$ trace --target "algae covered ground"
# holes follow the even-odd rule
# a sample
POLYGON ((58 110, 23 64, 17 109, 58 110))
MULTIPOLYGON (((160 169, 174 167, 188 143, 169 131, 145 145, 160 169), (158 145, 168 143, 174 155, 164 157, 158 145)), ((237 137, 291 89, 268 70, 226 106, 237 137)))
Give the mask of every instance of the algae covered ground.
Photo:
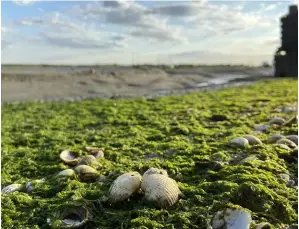
POLYGON ((2 195, 2 228, 34 229, 51 227, 47 224, 47 219, 55 218, 55 214, 70 206, 84 206, 90 210, 91 216, 84 228, 92 229, 101 228, 209 228, 211 217, 219 210, 231 205, 238 205, 249 210, 255 223, 268 222, 275 228, 287 228, 284 226, 297 224, 298 218, 297 212, 298 200, 296 187, 290 187, 278 175, 285 172, 297 183, 297 150, 286 150, 266 143, 269 136, 273 133, 280 133, 284 135, 297 134, 298 128, 297 124, 280 128, 271 128, 262 134, 255 133, 265 144, 241 149, 229 144, 230 139, 252 133, 255 125, 266 123, 273 117, 290 118, 293 114, 279 112, 274 109, 281 105, 294 105, 297 101, 297 79, 281 79, 259 82, 253 85, 185 95, 147 99, 143 98, 120 100, 88 100, 77 102, 35 103, 31 102, 15 105, 2 105, 2 187, 15 183, 23 184, 31 180, 45 178, 45 182, 41 184, 30 193, 18 192, 2 195), (117 176, 127 171, 137 171, 142 174, 149 166, 166 169, 169 176, 177 181, 184 196, 176 205, 167 209, 160 209, 149 205, 141 194, 137 194, 128 201, 111 206, 105 201, 110 185, 117 176), (61 162, 59 155, 62 150, 69 149, 81 155, 87 154, 84 150, 84 146, 94 146, 104 148, 105 158, 99 160, 101 167, 99 171, 100 179, 93 183, 84 183, 76 179, 56 179, 55 174, 69 167, 61 162), (259 159, 240 164, 243 158, 254 155, 259 159))

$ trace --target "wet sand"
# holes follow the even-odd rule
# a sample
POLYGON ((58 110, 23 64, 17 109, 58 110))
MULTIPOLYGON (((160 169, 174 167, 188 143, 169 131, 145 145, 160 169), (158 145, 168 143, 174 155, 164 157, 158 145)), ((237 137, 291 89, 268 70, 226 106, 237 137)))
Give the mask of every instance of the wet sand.
POLYGON ((150 97, 154 95, 174 93, 181 91, 196 90, 204 88, 211 88, 238 82, 238 84, 249 81, 271 77, 273 72, 272 69, 245 67, 229 67, 225 66, 211 67, 177 67, 173 68, 167 67, 143 66, 134 67, 116 66, 86 67, 39 66, 2 66, 2 103, 31 100, 56 100, 75 99, 95 97, 109 98, 139 96, 146 95, 150 97), (92 67, 96 72, 89 72, 92 67))

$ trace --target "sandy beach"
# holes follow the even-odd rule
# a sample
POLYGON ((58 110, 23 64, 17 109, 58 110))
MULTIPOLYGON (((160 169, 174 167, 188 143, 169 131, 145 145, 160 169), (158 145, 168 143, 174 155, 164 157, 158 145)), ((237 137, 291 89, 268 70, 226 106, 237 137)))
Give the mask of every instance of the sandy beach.
POLYGON ((4 65, 2 68, 2 102, 7 103, 7 102, 41 100, 62 100, 68 98, 75 98, 100 97, 104 98, 148 95, 164 92, 194 89, 210 86, 210 87, 217 86, 237 81, 239 82, 263 78, 272 76, 272 68, 218 66, 212 67, 194 67, 180 66, 176 67, 140 66, 135 67, 119 66, 81 67, 57 66, 15 66, 4 65), (89 71, 94 68, 94 72, 89 71))

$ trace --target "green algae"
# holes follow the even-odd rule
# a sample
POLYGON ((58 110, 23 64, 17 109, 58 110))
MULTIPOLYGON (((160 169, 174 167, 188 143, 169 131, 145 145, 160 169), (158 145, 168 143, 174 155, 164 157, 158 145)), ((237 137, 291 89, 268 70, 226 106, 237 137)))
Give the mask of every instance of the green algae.
MULTIPOLYGON (((227 143, 233 138, 244 136, 252 131, 255 124, 267 123, 274 116, 290 118, 292 114, 279 113, 274 109, 281 105, 293 105, 297 100, 297 80, 285 79, 261 82, 248 86, 176 96, 169 96, 151 99, 89 100, 79 102, 29 103, 2 106, 2 187, 14 183, 23 184, 31 180, 45 178, 45 182, 41 184, 30 193, 17 192, 2 195, 2 228, 50 228, 46 219, 53 217, 56 213, 71 206, 85 206, 92 214, 85 228, 208 228, 213 215, 223 208, 238 205, 251 211, 254 222, 268 222, 275 228, 294 224, 298 221, 297 208, 297 191, 279 178, 277 174, 286 173, 297 183, 297 167, 298 150, 289 151, 267 144, 240 149, 227 143), (151 166, 166 169, 170 177, 176 179, 184 196, 176 205, 168 209, 158 209, 145 202, 142 195, 138 193, 128 201, 111 206, 105 201, 110 185, 117 176, 126 171, 137 171, 142 173, 151 166), (70 167, 60 162, 59 153, 66 148, 76 152, 79 156, 88 155, 82 148, 86 146, 105 148, 105 159, 99 159, 101 182, 91 183, 83 183, 77 178, 54 178, 57 173, 70 167), (241 163, 242 159, 253 155, 258 159, 241 163)), ((258 136, 264 143, 271 134, 279 132, 285 135, 297 134, 298 128, 297 123, 290 126, 285 126, 278 130, 272 128, 258 136)))

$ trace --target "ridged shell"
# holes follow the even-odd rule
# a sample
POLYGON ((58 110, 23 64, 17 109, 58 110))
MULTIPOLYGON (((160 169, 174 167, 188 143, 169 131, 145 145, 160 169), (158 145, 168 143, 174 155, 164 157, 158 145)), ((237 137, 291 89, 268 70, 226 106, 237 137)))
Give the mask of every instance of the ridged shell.
POLYGON ((245 148, 249 143, 249 142, 246 138, 240 137, 239 137, 232 139, 230 142, 230 143, 238 145, 245 148))
POLYGON ((104 153, 102 149, 101 148, 93 147, 85 147, 85 148, 87 151, 89 153, 95 157, 96 158, 104 158, 104 153))
POLYGON ((89 180, 94 179, 99 175, 97 171, 93 168, 87 165, 78 165, 78 166, 74 168, 74 170, 81 180, 85 181, 89 180))
POLYGON ((260 124, 262 125, 255 125, 254 129, 257 131, 265 131, 270 128, 270 125, 264 124, 260 124))
POLYGON ((6 194, 12 193, 18 191, 22 191, 24 189, 24 185, 20 184, 12 184, 10 185, 9 185, 5 187, 0 191, 3 193, 8 193, 6 194))
POLYGON ((267 142, 271 144, 275 143, 279 140, 283 138, 284 138, 284 136, 280 134, 273 134, 273 135, 269 137, 267 142))
POLYGON ((287 139, 293 142, 297 145, 298 145, 298 135, 290 135, 286 136, 286 138, 287 139))
POLYGON ((245 135, 244 138, 246 138, 248 141, 250 145, 255 145, 262 144, 262 141, 258 138, 252 135, 245 135))
POLYGON ((168 176, 168 174, 166 170, 155 168, 149 168, 143 175, 143 177, 154 174, 160 174, 166 176, 168 176))
POLYGON ((280 117, 278 117, 271 119, 269 122, 269 124, 273 125, 271 124, 282 125, 284 123, 285 123, 286 120, 285 119, 280 117))
POLYGON ((284 144, 291 148, 296 148, 297 146, 295 143, 285 138, 279 140, 275 143, 280 144, 284 144))
POLYGON ((291 150, 290 147, 284 144, 273 144, 273 146, 279 147, 279 148, 287 150, 291 150))
POLYGON ((92 155, 85 155, 87 156, 83 156, 79 162, 78 165, 86 165, 90 166, 94 168, 98 168, 100 164, 99 163, 96 158, 92 155))
POLYGON ((72 169, 66 169, 62 171, 57 174, 56 176, 67 177, 73 177, 75 175, 75 171, 72 169))
POLYGON ((143 180, 141 186, 141 187, 145 194, 145 199, 150 202, 152 202, 161 207, 166 207, 174 205, 178 200, 181 193, 177 184, 175 180, 172 179, 167 176, 160 174, 153 174, 149 175, 143 176, 143 180))
POLYGON ((79 207, 75 206, 74 207, 65 209, 62 213, 59 212, 55 214, 55 218, 53 223, 49 222, 53 229, 54 228, 60 228, 67 229, 65 228, 71 229, 76 228, 80 228, 84 225, 86 224, 89 219, 89 213, 87 209, 83 207, 79 207))
POLYGON ((109 201, 110 203, 114 203, 126 200, 136 192, 140 190, 142 177, 141 176, 138 172, 128 172, 130 173, 125 173, 118 177, 113 183, 110 188, 109 193, 109 201))
POLYGON ((226 229, 249 229, 251 221, 251 216, 248 212, 241 209, 233 209, 229 208, 222 211, 217 212, 215 216, 213 217, 212 222, 212 228, 215 229, 225 228, 226 229))
POLYGON ((77 165, 79 160, 79 158, 74 153, 69 151, 70 150, 65 150, 60 153, 60 157, 63 162, 68 165, 77 165))

